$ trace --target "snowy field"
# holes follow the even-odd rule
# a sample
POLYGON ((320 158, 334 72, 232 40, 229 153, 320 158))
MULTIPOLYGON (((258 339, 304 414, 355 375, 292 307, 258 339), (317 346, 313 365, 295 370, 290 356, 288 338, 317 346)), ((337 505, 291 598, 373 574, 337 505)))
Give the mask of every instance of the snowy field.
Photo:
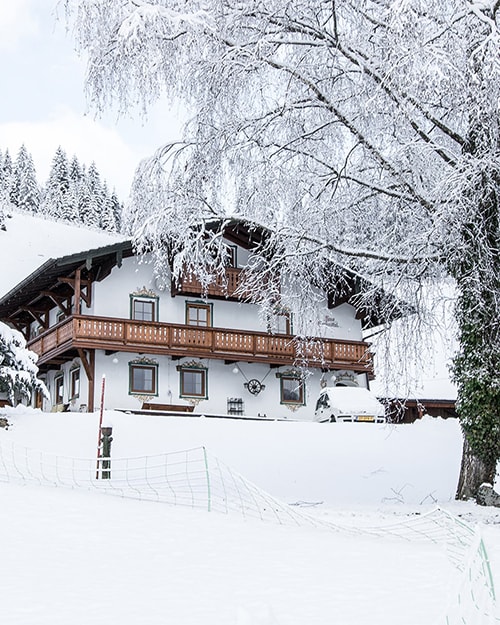
MULTIPOLYGON (((447 555, 444 540, 404 540, 380 527, 389 526, 403 533, 416 522, 420 530, 432 527, 425 516, 438 505, 481 530, 497 584, 500 588, 500 515, 493 510, 453 501, 460 460, 461 438, 457 422, 427 419, 412 425, 330 424, 248 421, 185 417, 143 417, 107 411, 104 423, 113 427, 112 466, 117 466, 119 457, 146 456, 204 445, 212 454, 272 496, 288 504, 295 515, 307 514, 322 527, 307 522, 290 526, 229 514, 106 495, 81 488, 56 488, 23 479, 0 480, 0 540, 2 591, 0 622, 10 625, 89 625, 93 624, 146 625, 294 625, 338 623, 344 625, 423 625, 446 622, 445 617, 453 614, 462 576, 447 555), (341 531, 332 531, 327 524, 340 526, 341 531)), ((5 452, 14 445, 66 457, 95 458, 98 414, 48 414, 20 409, 9 411, 10 429, 0 429, 0 446, 5 452)), ((449 620, 473 625, 494 622, 467 615, 466 621, 449 620)), ((7 468, 0 463, 0 478, 7 468)))

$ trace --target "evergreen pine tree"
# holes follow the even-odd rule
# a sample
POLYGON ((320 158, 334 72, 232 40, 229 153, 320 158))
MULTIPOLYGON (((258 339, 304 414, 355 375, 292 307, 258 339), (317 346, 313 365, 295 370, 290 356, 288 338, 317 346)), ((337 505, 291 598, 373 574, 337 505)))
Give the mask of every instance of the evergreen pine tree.
POLYGON ((77 204, 77 221, 82 224, 86 224, 89 218, 89 214, 91 209, 91 204, 90 191, 85 166, 82 169, 82 177, 76 186, 77 204))
POLYGON ((98 228, 100 225, 101 215, 103 208, 105 198, 103 188, 98 171, 94 162, 92 162, 87 172, 86 179, 89 196, 89 201, 87 207, 87 211, 84 222, 87 227, 98 228))
POLYGON ((22 210, 34 213, 38 211, 40 202, 40 190, 36 178, 36 172, 32 157, 27 151, 24 143, 20 149, 16 160, 13 167, 13 182, 11 194, 11 198, 15 206, 22 210))
POLYGON ((70 161, 68 171, 70 184, 80 182, 84 174, 84 171, 77 158, 75 154, 70 161))
POLYGON ((65 151, 59 146, 56 151, 47 183, 41 211, 45 215, 59 219, 64 218, 65 214, 68 214, 69 190, 70 183, 69 180, 69 169, 68 160, 65 151))
POLYGON ((11 203, 11 194, 13 183, 13 166, 12 161, 8 148, 5 152, 2 163, 2 188, 0 192, 3 199, 5 203, 11 203))
POLYGON ((0 323, 0 391, 7 392, 10 402, 14 405, 23 400, 29 400, 33 392, 38 391, 48 396, 45 385, 37 378, 38 368, 36 364, 37 358, 36 354, 27 349, 26 342, 21 333, 8 327, 5 323, 0 323))
POLYGON ((115 223, 115 228, 116 232, 121 232, 122 224, 123 205, 119 201, 115 191, 114 190, 111 196, 111 200, 113 208, 115 223))
POLYGON ((111 232, 116 232, 116 223, 113 203, 108 191, 106 183, 104 181, 103 186, 103 195, 104 199, 103 204, 100 215, 100 228, 106 231, 111 232))

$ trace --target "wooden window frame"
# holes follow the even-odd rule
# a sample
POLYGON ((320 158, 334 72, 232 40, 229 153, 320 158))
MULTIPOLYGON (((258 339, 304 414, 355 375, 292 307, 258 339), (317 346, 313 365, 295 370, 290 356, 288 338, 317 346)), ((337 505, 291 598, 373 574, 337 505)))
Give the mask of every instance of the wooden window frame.
POLYGON ((293 335, 293 314, 285 310, 276 309, 272 315, 268 317, 268 332, 273 334, 285 336, 293 335), (280 331, 279 324, 279 319, 285 319, 285 332, 280 331))
POLYGON ((80 367, 70 369, 70 400, 77 399, 80 395, 80 384, 81 382, 80 367))
POLYGON ((139 363, 133 362, 129 364, 129 394, 133 395, 158 396, 158 365, 153 363, 139 363), (146 370, 151 370, 153 373, 152 379, 153 383, 153 389, 149 390, 134 388, 134 371, 138 369, 146 370))
POLYGON ((279 377, 280 381, 280 404, 287 404, 301 406, 305 406, 305 385, 304 380, 300 377, 289 375, 283 375, 279 377), (291 381, 296 382, 296 386, 299 391, 299 396, 298 400, 288 399, 285 398, 285 393, 284 382, 291 381))
POLYGON ((64 403, 64 374, 62 373, 54 376, 54 403, 57 405, 64 403), (59 389, 62 392, 59 399, 59 389))
POLYGON ((182 366, 178 368, 180 374, 179 379, 180 390, 179 391, 179 396, 182 398, 187 398, 208 399, 208 370, 205 368, 183 367, 182 366), (184 374, 188 373, 193 373, 201 375, 202 384, 201 393, 198 394, 185 392, 184 383, 184 374))
POLYGON ((157 297, 137 295, 130 295, 130 320, 141 321, 146 323, 157 322, 158 320, 158 307, 159 298, 157 297), (139 302, 149 304, 152 306, 152 319, 142 319, 136 318, 135 304, 139 302))
POLYGON ((213 305, 209 303, 202 302, 186 301, 185 306, 185 324, 190 327, 207 328, 213 327, 213 305), (189 314, 190 309, 205 310, 207 313, 207 324, 190 323, 190 319, 189 314))
POLYGON ((277 330, 277 334, 291 335, 293 331, 293 327, 291 314, 286 312, 284 313, 277 313, 276 316, 278 320, 280 319, 284 319, 285 321, 285 332, 280 332, 279 329, 279 325, 277 330))

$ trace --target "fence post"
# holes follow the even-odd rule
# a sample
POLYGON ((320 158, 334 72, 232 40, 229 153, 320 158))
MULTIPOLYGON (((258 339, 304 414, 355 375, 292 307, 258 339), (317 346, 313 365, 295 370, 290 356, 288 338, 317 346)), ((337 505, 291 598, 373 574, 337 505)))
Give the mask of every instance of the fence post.
POLYGON ((207 509, 209 513, 211 510, 211 490, 210 477, 208 463, 207 452, 205 447, 203 445, 203 449, 205 468, 207 487, 207 509))

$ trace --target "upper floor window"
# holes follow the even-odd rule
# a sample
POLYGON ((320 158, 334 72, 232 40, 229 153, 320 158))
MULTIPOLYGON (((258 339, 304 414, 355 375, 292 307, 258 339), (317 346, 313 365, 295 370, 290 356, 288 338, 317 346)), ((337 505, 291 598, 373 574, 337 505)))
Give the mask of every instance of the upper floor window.
POLYGON ((290 335, 292 331, 291 316, 289 313, 280 313, 276 315, 276 333, 290 335))
POLYGON ((150 297, 140 297, 131 295, 131 319, 139 321, 146 321, 150 322, 157 321, 158 317, 158 298, 150 297))
POLYGON ((237 246, 235 245, 227 245, 228 261, 226 266, 235 268, 238 266, 237 263, 237 246))
POLYGON ((186 302, 186 325, 205 327, 212 327, 212 304, 207 304, 195 302, 186 302))
POLYGON ((292 314, 288 311, 284 309, 278 309, 273 313, 268 320, 268 331, 275 334, 282 334, 289 335, 293 334, 292 314))

